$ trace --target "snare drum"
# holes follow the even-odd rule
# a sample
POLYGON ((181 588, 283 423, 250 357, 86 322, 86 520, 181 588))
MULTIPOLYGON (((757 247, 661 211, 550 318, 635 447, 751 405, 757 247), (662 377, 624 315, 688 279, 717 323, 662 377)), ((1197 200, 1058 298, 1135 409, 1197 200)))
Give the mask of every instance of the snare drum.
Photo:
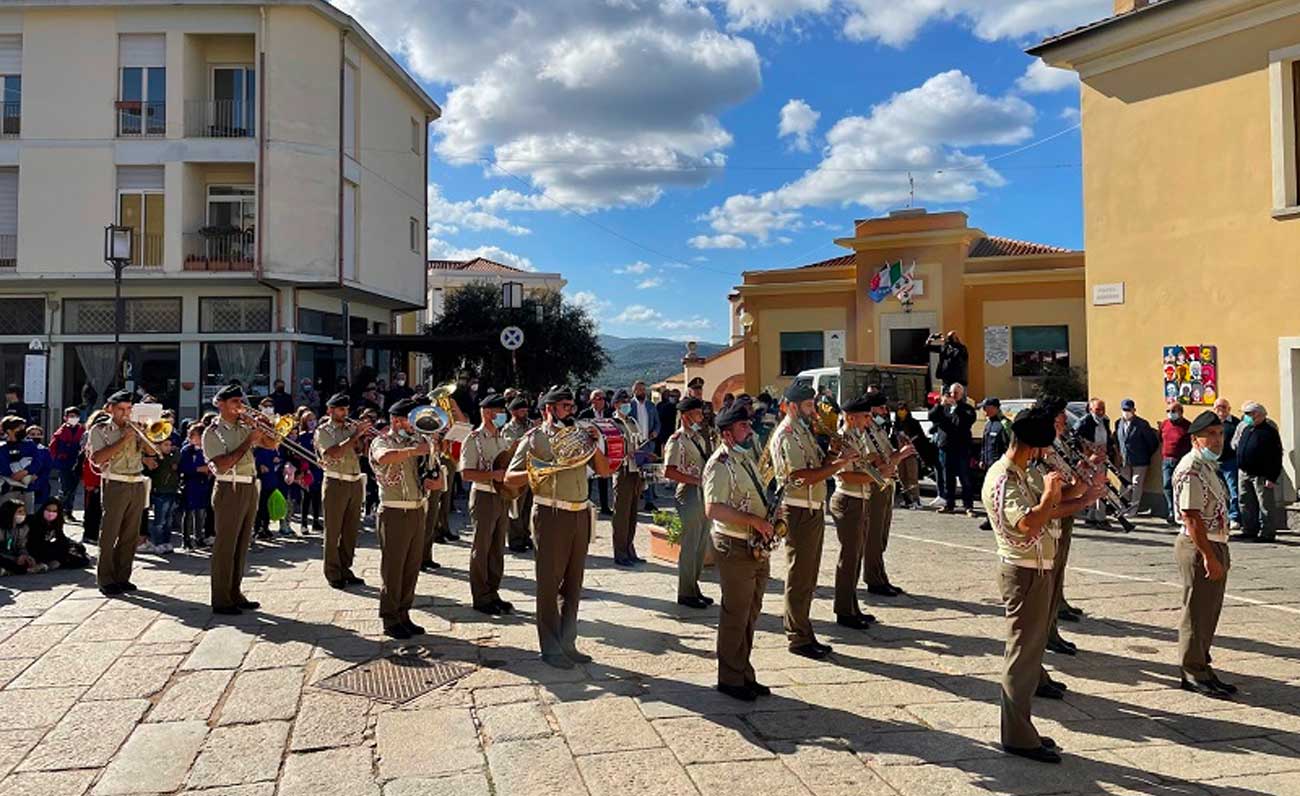
POLYGON ((625 438, 615 422, 608 419, 596 419, 593 424, 600 430, 603 437, 605 455, 609 462, 612 469, 618 469, 627 455, 625 438))

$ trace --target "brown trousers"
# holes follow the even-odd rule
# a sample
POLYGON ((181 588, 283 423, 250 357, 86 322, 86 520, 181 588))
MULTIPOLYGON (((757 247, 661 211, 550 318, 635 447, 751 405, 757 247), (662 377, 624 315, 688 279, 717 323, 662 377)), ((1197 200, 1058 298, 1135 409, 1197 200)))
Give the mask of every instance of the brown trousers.
POLYGON ((1175 557, 1183 583, 1183 607, 1178 632, 1181 669, 1184 676, 1201 682, 1213 679, 1215 675, 1209 663, 1210 653, 1222 608, 1226 586, 1226 573, 1230 568, 1230 554, 1227 544, 1210 542, 1225 571, 1225 578, 1219 581, 1211 581, 1206 577, 1203 559, 1190 537, 1180 532, 1175 544, 1175 557))
POLYGON ((591 512, 586 510, 573 512, 535 504, 532 511, 535 551, 535 572, 537 596, 536 618, 540 650, 543 655, 559 655, 575 649, 577 634, 577 618, 585 569, 586 556, 591 534, 591 512))
POLYGON ((217 481, 212 496, 215 536, 211 557, 211 603, 213 608, 228 608, 246 600, 241 588, 253 526, 258 511, 259 485, 255 482, 249 485, 217 481))
POLYGON ((445 491, 437 491, 428 493, 423 526, 424 527, 422 564, 434 561, 434 543, 439 531, 442 505, 445 499, 445 491))
POLYGON ((508 504, 500 495, 479 490, 472 490, 469 500, 469 510, 473 533, 469 571, 472 605, 477 608, 489 607, 500 599, 499 590, 504 572, 504 552, 507 530, 509 525, 508 504))
POLYGON ((1057 541, 1054 556, 1054 579, 1053 594, 1050 609, 1048 639, 1059 639, 1058 612, 1064 602, 1063 590, 1066 570, 1071 545, 1074 517, 1068 517, 1061 520, 1061 537, 1057 541))
POLYGON ((1007 633, 1001 695, 1001 742, 1004 747, 1031 749, 1041 747, 1041 740, 1031 721, 1032 697, 1045 676, 1042 664, 1049 626, 1048 612, 1051 605, 1054 571, 1019 567, 999 561, 998 567, 999 587, 1005 605, 1007 633))
POLYGON ((707 546, 711 543, 705 514, 701 486, 687 486, 681 492, 678 508, 678 513, 682 523, 682 533, 679 541, 680 549, 678 564, 678 585, 677 594, 679 598, 698 598, 704 596, 698 586, 703 569, 707 546))
POLYGON ((100 587, 125 583, 130 579, 139 536, 147 488, 145 483, 128 483, 103 480, 102 487, 103 518, 101 526, 97 567, 97 582, 100 587))
POLYGON ((867 586, 887 586, 890 582, 885 568, 884 555, 887 548, 891 523, 895 488, 892 482, 889 486, 881 488, 872 484, 868 504, 868 518, 863 549, 863 579, 867 586))
POLYGON ((769 557, 756 559, 748 544, 740 540, 716 535, 712 540, 717 556, 717 563, 722 595, 717 642, 718 684, 730 686, 742 686, 757 680, 750 660, 756 623, 761 612, 763 598, 770 569, 769 557))
POLYGON ((400 509, 381 506, 378 511, 377 533, 381 549, 381 587, 379 601, 379 615, 386 629, 410 620, 409 611, 413 603, 419 572, 424 534, 424 508, 400 509))
POLYGON ((822 511, 793 506, 785 506, 789 532, 786 541, 787 571, 784 593, 785 602, 784 626, 790 649, 816 642, 810 614, 820 564, 824 534, 824 516, 822 511))
POLYGON ((633 472, 621 467, 613 476, 614 496, 614 510, 612 520, 613 554, 617 560, 634 557, 635 553, 633 543, 636 529, 640 498, 643 486, 643 476, 638 472, 633 472))
POLYGON ((351 568, 353 562, 365 496, 365 481, 352 482, 326 477, 322 490, 322 506, 325 527, 324 550, 324 571, 327 581, 334 582, 353 576, 351 568))
POLYGON ((868 515, 868 500, 837 490, 830 500, 830 513, 835 522, 840 549, 836 567, 835 584, 834 611, 837 617, 854 617, 862 614, 856 594, 858 578, 863 564, 868 515))
POLYGON ((517 498, 513 502, 510 513, 507 540, 508 545, 512 547, 518 547, 530 541, 531 537, 529 524, 533 502, 531 490, 526 488, 524 492, 517 498))

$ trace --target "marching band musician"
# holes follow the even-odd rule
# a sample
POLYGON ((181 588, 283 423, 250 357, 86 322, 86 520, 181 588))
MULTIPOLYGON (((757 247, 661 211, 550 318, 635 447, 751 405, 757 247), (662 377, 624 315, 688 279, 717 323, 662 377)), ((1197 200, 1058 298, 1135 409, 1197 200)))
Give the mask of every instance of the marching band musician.
MULTIPOLYGON (((857 581, 865 559, 873 479, 868 473, 869 461, 857 460, 836 475, 836 489, 830 500, 830 513, 835 522, 840 548, 836 569, 834 607, 837 624, 854 629, 867 629, 876 617, 861 611, 856 593, 857 581)), ((859 450, 865 449, 867 428, 870 423, 871 395, 850 401, 843 406, 844 426, 840 433, 847 437, 856 437, 859 450)))
POLYGON ((817 642, 810 617, 810 611, 820 564, 824 532, 823 506, 826 498, 826 481, 855 460, 855 454, 846 453, 834 458, 825 459, 809 424, 815 412, 815 394, 811 386, 795 383, 786 390, 783 406, 784 417, 773 433, 768 448, 778 483, 783 489, 783 498, 789 530, 786 542, 787 566, 784 625, 790 652, 819 661, 831 653, 832 647, 817 642))
MULTIPOLYGON (((1077 655, 1076 645, 1060 636, 1059 622, 1062 617, 1067 617, 1067 621, 1076 621, 1081 617, 1072 611, 1064 599, 1063 593, 1067 563, 1071 546, 1075 516, 1071 515, 1059 519, 1060 536, 1057 540, 1053 566, 1054 570, 1053 595, 1049 612, 1049 628, 1046 649, 1058 654, 1077 655)), ((1038 401, 1052 417, 1057 440, 1061 440, 1070 433, 1065 400, 1046 398, 1038 401)))
POLYGON ((626 448, 626 455, 613 477, 614 499, 614 511, 611 519, 614 563, 619 566, 632 566, 645 560, 638 558, 633 544, 641 495, 645 486, 645 479, 636 456, 646 442, 640 431, 640 426, 633 414, 630 394, 622 388, 615 393, 613 418, 622 431, 626 448))
POLYGON ((211 606, 215 614, 236 615, 245 610, 256 610, 261 604, 246 598, 241 588, 253 526, 257 515, 259 490, 252 448, 256 446, 274 450, 279 442, 241 419, 246 409, 244 392, 238 384, 231 384, 221 389, 212 399, 219 416, 203 433, 202 447, 215 481, 212 499, 215 535, 211 556, 211 606))
POLYGON ((381 549, 381 582, 379 613, 387 636, 402 640, 424 634, 424 629, 411 620, 409 611, 413 603, 422 555, 425 503, 418 459, 431 453, 430 441, 419 439, 414 433, 407 415, 417 406, 411 398, 396 401, 389 409, 389 428, 371 442, 369 456, 380 497, 377 532, 381 549))
POLYGON ((147 479, 142 473, 144 455, 138 434, 129 427, 133 397, 131 392, 123 390, 110 395, 104 406, 110 420, 92 425, 88 438, 88 448, 93 466, 99 469, 102 480, 103 517, 101 526, 97 567, 97 582, 100 592, 108 597, 136 591, 137 587, 130 581, 143 512, 149 501, 147 479))
MULTIPOLYGON (((530 491, 526 486, 523 491, 513 502, 510 508, 510 517, 507 546, 513 552, 522 553, 534 549, 529 530, 529 517, 531 512, 532 500, 530 491)), ((502 430, 502 437, 512 445, 523 438, 534 425, 529 416, 529 401, 521 396, 511 400, 508 406, 510 420, 502 430)))
POLYGON ((765 548, 750 544, 755 534, 764 542, 772 537, 774 527, 768 520, 763 486, 755 466, 743 446, 752 433, 748 411, 741 405, 734 405, 720 412, 716 420, 722 443, 710 456, 703 470, 703 497, 706 515, 711 522, 711 542, 717 554, 718 572, 722 593, 716 652, 718 663, 717 691, 748 703, 771 693, 768 687, 758 682, 750 660, 755 628, 770 571, 770 555, 765 548))
POLYGON ((350 399, 347 393, 337 393, 326 401, 326 411, 328 420, 316 430, 313 444, 324 470, 324 484, 322 488, 322 506, 325 524, 324 555, 324 574, 330 586, 336 589, 343 589, 351 585, 364 585, 364 581, 352 573, 352 566, 365 498, 365 477, 361 470, 358 449, 373 425, 368 421, 348 422, 350 399))
POLYGON ((509 522, 509 505, 498 493, 496 485, 504 480, 506 471, 493 469, 496 458, 510 447, 510 442, 503 437, 501 430, 506 424, 506 402, 503 395, 492 393, 479 402, 481 422, 464 440, 461 450, 460 467, 462 479, 472 483, 469 501, 469 513, 473 531, 469 578, 474 611, 496 616, 512 613, 513 606, 500 598, 499 590, 504 571, 504 550, 509 522))
MULTIPOLYGON (((434 560, 434 544, 438 536, 444 503, 449 502, 446 475, 448 471, 443 461, 444 440, 441 432, 430 440, 431 449, 428 455, 420 459, 421 479, 426 489, 422 556, 419 568, 421 572, 433 573, 441 569, 441 565, 434 560)), ((417 393, 412 399, 416 407, 431 405, 431 401, 425 396, 417 393)))
POLYGON ((699 580, 703 569, 706 547, 709 543, 702 489, 704 467, 710 456, 707 440, 703 436, 703 402, 697 398, 687 397, 678 403, 679 428, 668 437, 664 451, 665 477, 677 483, 676 494, 682 527, 678 568, 678 604, 702 610, 713 604, 713 600, 703 594, 699 587, 699 580))
POLYGON ((1040 482, 1029 473, 1031 463, 1042 458, 1050 449, 1056 434, 1050 410, 1038 405, 1019 413, 1012 425, 1013 439, 1009 450, 988 470, 981 497, 989 513, 1001 562, 997 573, 1007 619, 1007 635, 1001 699, 1001 744, 1005 752, 1041 762, 1059 763, 1061 759, 1054 740, 1039 735, 1030 721, 1032 697, 1062 699, 1065 686, 1052 680, 1041 664, 1049 627, 1053 592, 1054 564, 1060 519, 1076 512, 1096 499, 1102 488, 1098 483, 1078 483, 1066 488, 1064 474, 1051 470, 1040 482))
POLYGON ((702 402, 703 416, 703 427, 702 434, 708 444, 707 450, 710 456, 720 443, 719 433, 716 423, 716 418, 712 401, 704 397, 704 379, 698 376, 691 379, 687 385, 687 397, 696 398, 702 402))
POLYGON ((865 437, 872 455, 872 463, 887 480, 885 485, 875 484, 871 486, 868 510, 868 520, 863 551, 863 577, 869 593, 892 598, 904 591, 891 583, 885 567, 884 556, 888 544, 896 486, 896 478, 900 462, 916 453, 911 444, 895 450, 886 429, 890 413, 884 393, 877 392, 866 396, 869 402, 870 423, 865 426, 865 437))
MULTIPOLYGON (((535 569, 537 596, 536 619, 542 660, 553 667, 570 670, 578 663, 590 662, 591 658, 576 649, 577 619, 587 550, 594 528, 585 466, 579 466, 540 476, 534 487, 531 521, 535 546, 535 569)), ((561 427, 575 425, 573 393, 565 386, 551 389, 543 398, 545 419, 542 425, 529 431, 516 449, 508 469, 507 480, 514 485, 529 482, 528 464, 531 460, 554 461, 551 438, 561 427)), ((599 478, 612 474, 608 461, 597 446, 590 463, 599 478)), ((599 429, 588 428, 593 441, 598 441, 599 429)))

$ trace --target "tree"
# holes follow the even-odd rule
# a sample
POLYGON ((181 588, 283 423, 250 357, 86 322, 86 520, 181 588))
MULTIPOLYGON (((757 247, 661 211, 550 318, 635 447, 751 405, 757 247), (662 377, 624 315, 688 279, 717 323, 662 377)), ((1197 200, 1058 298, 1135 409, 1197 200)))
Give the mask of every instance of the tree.
POLYGON ((1086 373, 1080 368, 1073 368, 1053 363, 1048 363, 1043 366, 1041 377, 1038 385, 1036 397, 1051 396, 1070 401, 1080 401, 1088 399, 1086 373))
POLYGON ((459 368, 467 368, 476 373, 483 387, 516 387, 535 394, 557 384, 586 384, 609 363, 609 356, 598 341, 595 321, 583 307, 564 300, 558 291, 547 291, 525 297, 521 309, 502 308, 501 286, 484 282, 472 284, 449 292, 442 317, 425 328, 425 334, 434 338, 435 344, 426 354, 436 381, 450 380, 459 368), (524 345, 513 354, 502 346, 499 337, 503 328, 514 325, 524 330, 524 345), (436 345, 438 337, 455 341, 442 346, 436 345))

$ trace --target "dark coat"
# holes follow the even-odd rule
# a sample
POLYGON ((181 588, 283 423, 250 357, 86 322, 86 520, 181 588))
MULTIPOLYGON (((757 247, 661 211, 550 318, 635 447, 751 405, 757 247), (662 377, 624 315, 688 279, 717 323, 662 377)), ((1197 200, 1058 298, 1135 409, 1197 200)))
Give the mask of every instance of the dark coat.
POLYGON ((954 383, 959 383, 964 385, 968 384, 968 362, 969 356, 966 346, 959 342, 945 342, 940 345, 930 344, 926 346, 928 351, 939 354, 939 358, 935 374, 945 387, 954 383))
POLYGON ((1263 478, 1275 483, 1280 480, 1282 472, 1283 448, 1277 427, 1271 421, 1260 424, 1254 424, 1241 430, 1241 437, 1237 447, 1237 460, 1240 471, 1249 476, 1263 478))
POLYGON ((1121 430, 1117 424, 1115 437, 1119 446, 1122 464, 1133 467, 1149 466, 1154 456, 1159 452, 1160 441, 1158 436, 1147 420, 1136 415, 1132 421, 1128 421, 1131 426, 1126 432, 1123 440, 1118 439, 1121 430))
POLYGON ((1106 454, 1109 460, 1114 461, 1121 459, 1116 435, 1112 432, 1109 418, 1103 418, 1100 422, 1090 411, 1079 423, 1074 432, 1088 445, 1095 445, 1095 434, 1099 424, 1107 431, 1106 454))
POLYGON ((935 444, 942 450, 952 453, 961 453, 969 451, 972 441, 971 431, 976 419, 975 409, 964 400, 956 404, 952 413, 947 412, 942 402, 937 404, 929 411, 929 418, 935 429, 935 444))

